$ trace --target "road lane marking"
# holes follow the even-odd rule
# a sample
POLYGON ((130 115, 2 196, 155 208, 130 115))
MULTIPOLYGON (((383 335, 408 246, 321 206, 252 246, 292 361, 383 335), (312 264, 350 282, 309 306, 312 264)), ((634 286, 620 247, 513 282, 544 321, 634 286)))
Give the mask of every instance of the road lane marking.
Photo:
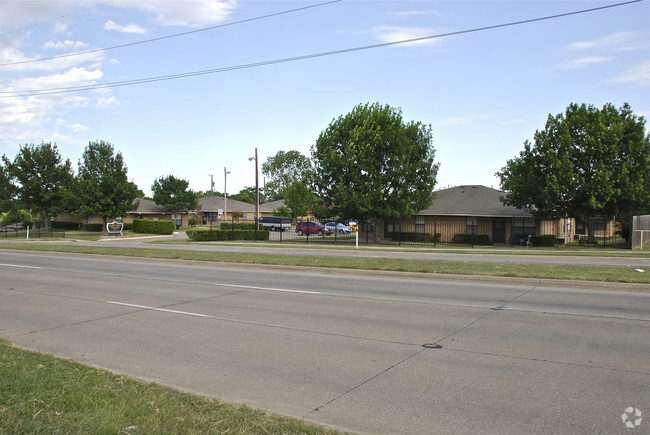
POLYGON ((197 313, 183 311, 166 309, 149 306, 140 305, 113 301, 107 301, 107 303, 111 304, 124 306, 144 309, 148 310, 164 312, 169 313, 186 315, 205 318, 214 318, 213 316, 197 313))
POLYGON ((239 285, 227 284, 215 283, 214 285, 222 287, 239 288, 257 290, 272 291, 290 293, 309 294, 318 295, 322 294, 321 292, 313 291, 295 290, 275 288, 259 287, 253 286, 239 285))
POLYGON ((12 264, 8 264, 0 263, 0 266, 5 267, 25 268, 28 269, 37 269, 39 270, 43 268, 39 267, 33 266, 20 265, 12 264))

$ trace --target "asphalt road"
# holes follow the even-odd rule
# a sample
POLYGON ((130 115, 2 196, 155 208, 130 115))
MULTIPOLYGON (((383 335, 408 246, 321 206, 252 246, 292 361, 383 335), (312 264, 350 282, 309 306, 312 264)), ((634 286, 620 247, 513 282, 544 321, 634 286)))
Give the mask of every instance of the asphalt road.
POLYGON ((470 433, 648 433, 650 415, 650 293, 629 292, 454 281, 438 281, 434 277, 380 276, 370 273, 304 272, 241 266, 0 251, 0 335, 14 343, 149 380, 299 418, 351 432, 375 434, 470 433), (629 406, 643 412, 639 426, 628 430, 621 417, 629 406))

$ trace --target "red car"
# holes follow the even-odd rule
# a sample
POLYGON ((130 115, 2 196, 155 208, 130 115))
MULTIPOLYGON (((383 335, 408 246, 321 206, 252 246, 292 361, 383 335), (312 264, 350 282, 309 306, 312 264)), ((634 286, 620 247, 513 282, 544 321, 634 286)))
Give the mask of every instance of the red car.
POLYGON ((317 222, 299 222, 296 226, 295 232, 299 235, 310 234, 316 234, 320 236, 333 234, 330 230, 321 224, 317 222))

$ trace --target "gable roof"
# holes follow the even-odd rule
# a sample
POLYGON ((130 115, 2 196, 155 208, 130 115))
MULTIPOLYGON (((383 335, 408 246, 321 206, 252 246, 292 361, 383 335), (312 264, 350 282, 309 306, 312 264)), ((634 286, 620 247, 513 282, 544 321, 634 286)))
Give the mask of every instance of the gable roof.
POLYGON ((139 198, 135 200, 139 202, 136 210, 127 212, 130 214, 159 214, 168 213, 168 211, 161 206, 157 204, 153 201, 149 199, 143 198, 139 198))
POLYGON ((436 192, 431 206, 417 214, 422 215, 453 216, 496 217, 532 217, 532 215, 526 211, 518 209, 514 207, 505 205, 498 199, 506 194, 505 192, 479 185, 465 185, 441 190, 436 192))
POLYGON ((282 200, 278 200, 260 204, 260 212, 266 212, 271 213, 275 210, 283 206, 285 206, 285 199, 280 199, 282 200))
MULTIPOLYGON (((225 210, 224 203, 224 196, 213 195, 213 196, 202 197, 198 199, 199 207, 199 211, 206 212, 218 212, 219 209, 225 210)), ((254 213, 255 209, 255 205, 240 201, 227 198, 227 209, 228 213, 235 211, 248 212, 254 213)))

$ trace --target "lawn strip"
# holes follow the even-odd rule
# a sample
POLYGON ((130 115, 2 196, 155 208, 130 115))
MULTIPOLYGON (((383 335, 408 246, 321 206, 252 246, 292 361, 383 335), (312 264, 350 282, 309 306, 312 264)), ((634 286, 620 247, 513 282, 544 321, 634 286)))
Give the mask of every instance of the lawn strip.
POLYGON ((314 425, 309 425, 300 420, 272 415, 266 411, 256 410, 245 406, 230 404, 214 399, 181 392, 153 383, 147 383, 103 370, 86 366, 73 361, 22 349, 0 340, 0 375, 2 391, 0 398, 0 433, 15 434, 50 433, 132 433, 174 433, 197 434, 211 433, 264 434, 273 433, 296 434, 317 434, 336 433, 314 425))

